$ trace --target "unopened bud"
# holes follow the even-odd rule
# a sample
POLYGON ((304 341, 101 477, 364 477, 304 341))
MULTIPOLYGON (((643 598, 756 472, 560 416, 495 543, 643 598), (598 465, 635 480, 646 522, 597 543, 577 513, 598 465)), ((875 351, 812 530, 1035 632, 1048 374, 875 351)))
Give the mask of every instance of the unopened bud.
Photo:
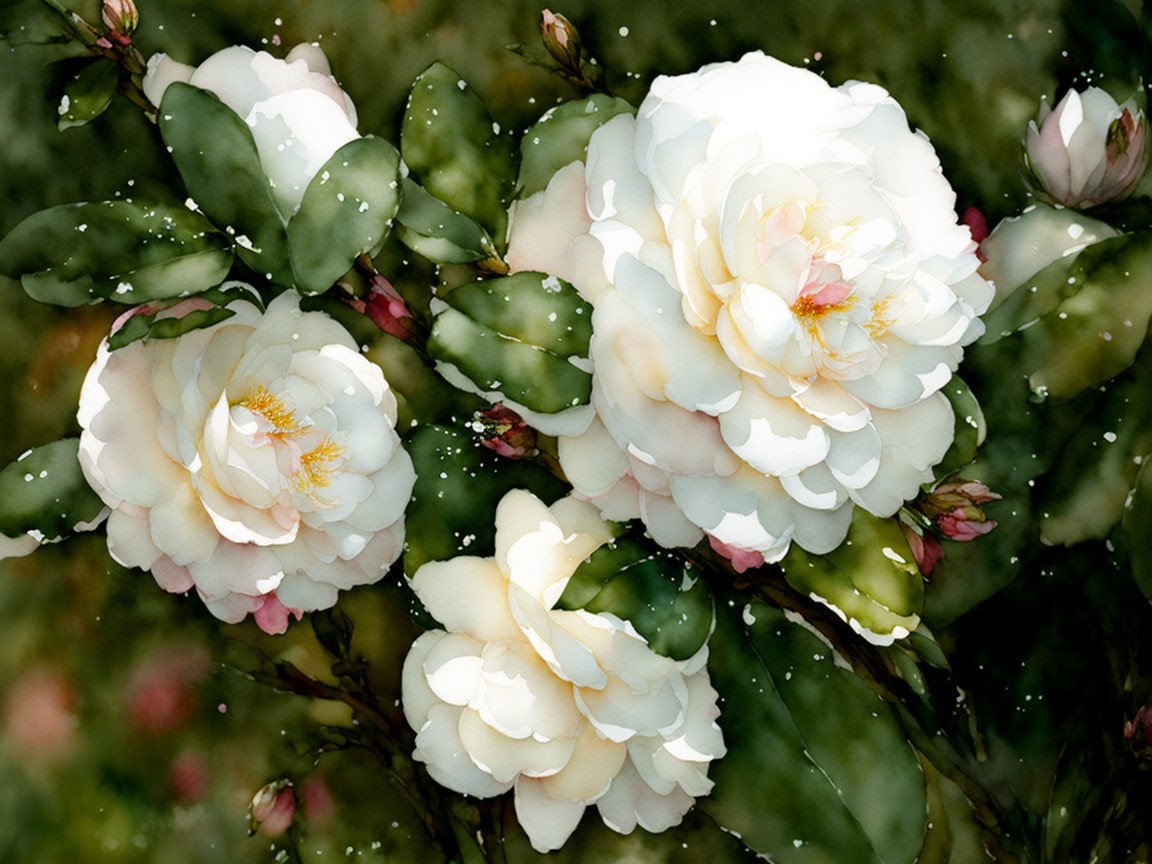
POLYGON ((139 24, 139 13, 133 0, 104 0, 102 11, 102 21, 113 36, 120 37, 117 41, 126 43, 139 24))
POLYGON ((1139 751, 1146 751, 1152 747, 1152 712, 1146 707, 1141 707, 1132 720, 1125 723, 1123 737, 1133 747, 1139 751))
POLYGON ((476 414, 471 428, 480 435, 480 444, 508 458, 517 459, 531 458, 537 453, 535 431, 516 413, 502 404, 497 404, 491 408, 476 414))
POLYGON ((259 831, 268 837, 275 837, 287 830, 293 819, 296 806, 295 796, 291 780, 281 779, 267 784, 256 793, 249 806, 250 829, 249 834, 254 834, 259 831))
POLYGON ((1147 127, 1144 113, 1131 98, 1120 106, 1107 92, 1090 86, 1082 92, 1070 90, 1054 109, 1042 108, 1038 121, 1031 121, 1025 140, 1024 162, 1027 183, 1037 195, 1050 203, 1078 209, 1088 208, 1129 196, 1140 181, 1148 164, 1147 127))
POLYGON ((977 537, 988 533, 996 527, 998 522, 988 519, 980 508, 970 506, 957 508, 949 513, 942 514, 936 518, 937 524, 941 531, 951 540, 965 542, 973 540, 977 537))
POLYGON ((945 555, 943 548, 937 540, 929 534, 923 532, 918 528, 901 521, 900 526, 921 574, 926 577, 931 575, 934 568, 945 555))
POLYGON ((544 9, 541 15, 540 28, 545 47, 555 60, 564 67, 577 73, 580 69, 581 45, 579 34, 575 27, 565 16, 555 13, 548 9, 544 9))
MULTIPOLYGON (((968 481, 962 480, 937 486, 920 504, 920 509, 932 519, 946 513, 950 513, 958 508, 971 508, 970 512, 979 510, 974 506, 1000 500, 1001 496, 993 492, 984 484, 977 481, 968 481)), ((973 512, 971 518, 977 518, 973 512)))

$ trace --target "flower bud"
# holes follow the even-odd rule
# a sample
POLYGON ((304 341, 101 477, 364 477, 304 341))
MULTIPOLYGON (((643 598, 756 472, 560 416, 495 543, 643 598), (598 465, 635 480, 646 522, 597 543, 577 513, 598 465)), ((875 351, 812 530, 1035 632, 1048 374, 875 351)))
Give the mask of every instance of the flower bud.
POLYGON ((1142 706, 1131 721, 1125 721, 1123 736, 1125 741, 1138 750, 1143 750, 1147 748, 1152 748, 1152 713, 1147 707, 1142 706))
POLYGON ((1071 89, 1052 111, 1044 104, 1037 121, 1031 121, 1025 140, 1024 160, 1027 185, 1044 201, 1083 210, 1130 195, 1140 181, 1148 164, 1147 127, 1144 113, 1132 97, 1120 106, 1107 92, 1090 86, 1082 93, 1071 89))
POLYGON ((983 511, 976 507, 959 507, 949 513, 941 514, 936 520, 939 528, 949 539, 962 542, 970 541, 993 530, 998 525, 996 521, 987 519, 983 511))
POLYGON ((295 796, 291 780, 281 779, 267 784, 258 791, 249 805, 250 835, 259 831, 268 837, 276 837, 283 833, 292 822, 296 806, 295 796))
POLYGON ((115 37, 121 37, 117 40, 126 43, 139 24, 139 14, 133 0, 104 0, 102 11, 102 19, 104 24, 115 37))
POLYGON ((926 577, 930 576, 936 564, 945 557, 944 550, 937 540, 929 534, 923 532, 918 528, 901 521, 900 526, 921 574, 926 577))
POLYGON ((581 46, 579 34, 575 27, 565 16, 554 13, 548 9, 544 9, 541 15, 540 28, 545 47, 555 60, 564 67, 573 71, 579 71, 580 66, 581 46))
POLYGON ((942 484, 934 489, 921 503, 920 508, 926 515, 933 518, 960 508, 971 507, 972 511, 979 508, 971 506, 1000 500, 1001 496, 993 492, 985 485, 977 481, 960 481, 942 484))
POLYGON ((479 412, 474 416, 472 427, 481 437, 479 442, 484 446, 507 458, 516 459, 530 458, 536 454, 536 438, 534 430, 516 413, 502 404, 498 404, 485 411, 479 412))

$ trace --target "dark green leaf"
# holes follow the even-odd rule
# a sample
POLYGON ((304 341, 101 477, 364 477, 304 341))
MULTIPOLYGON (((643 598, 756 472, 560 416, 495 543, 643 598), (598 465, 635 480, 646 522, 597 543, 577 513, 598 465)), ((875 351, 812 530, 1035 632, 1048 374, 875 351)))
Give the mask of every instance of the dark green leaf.
POLYGON ((912 864, 919 851, 925 823, 926 799, 923 779, 916 759, 889 710, 859 678, 834 664, 831 650, 807 630, 788 621, 779 610, 757 603, 742 606, 737 600, 734 608, 719 603, 717 630, 711 641, 709 668, 721 701, 720 723, 729 751, 710 771, 717 787, 697 804, 754 851, 780 864, 912 864))
POLYGON ((511 193, 514 170, 512 142, 508 136, 501 136, 482 101, 458 74, 441 63, 435 63, 416 78, 410 93, 402 125, 401 140, 402 156, 416 178, 430 193, 483 225, 491 237, 504 238, 506 223, 506 207, 511 193))
POLYGON ((572 162, 586 159, 588 140, 597 128, 619 114, 636 112, 633 106, 623 99, 602 94, 594 94, 584 99, 570 101, 551 109, 525 133, 521 141, 521 164, 517 184, 519 197, 524 198, 544 189, 556 171, 572 162))
POLYGON ((252 136, 243 120, 211 93, 181 82, 175 82, 166 89, 158 114, 158 125, 188 191, 197 204, 216 224, 224 226, 236 237, 241 259, 256 271, 284 285, 293 284, 284 221, 275 203, 252 136))
POLYGON ((941 462, 933 468, 936 479, 941 480, 955 473, 971 462, 975 458, 977 450, 984 441, 987 431, 985 419, 979 403, 966 383, 958 376, 954 375, 941 391, 951 404, 955 419, 953 441, 941 462))
POLYGON ((83 475, 78 460, 79 438, 66 438, 28 451, 21 457, 0 471, 0 531, 11 538, 37 530, 47 541, 75 533, 78 525, 94 521, 105 505, 91 489, 83 475))
POLYGON ((115 350, 139 340, 174 338, 197 329, 201 329, 215 325, 233 316, 236 312, 223 308, 211 308, 192 311, 180 317, 159 318, 155 315, 138 314, 129 319, 124 326, 109 338, 109 349, 115 350))
POLYGON ((336 151, 310 182, 297 212, 290 220, 287 231, 293 266, 299 288, 304 293, 319 293, 326 290, 351 267, 356 257, 363 252, 372 253, 382 244, 399 204, 399 155, 392 145, 380 138, 366 137, 353 140, 336 151))
POLYGON ((572 287, 557 278, 525 271, 511 276, 465 284, 446 295, 446 305, 437 314, 427 348, 433 357, 462 374, 478 388, 498 399, 509 399, 536 412, 551 414, 590 401, 591 375, 571 362, 571 357, 587 357, 591 326, 591 308, 572 287))
POLYGON ((104 112, 115 94, 119 78, 119 68, 116 63, 108 59, 98 59, 87 65, 68 82, 59 109, 58 129, 62 130, 86 124, 104 112))
POLYGON ((0 37, 13 47, 31 44, 47 44, 68 42, 69 38, 58 15, 40 0, 6 0, 0 6, 0 37))
POLYGON ((711 595, 699 571, 680 557, 637 535, 618 538, 596 550, 573 574, 555 608, 562 609, 584 609, 593 613, 607 612, 629 621, 657 653, 679 660, 690 658, 701 648, 711 632, 713 613, 711 595))
POLYGON ((1152 459, 1148 459, 1142 466, 1136 479, 1129 503, 1123 517, 1123 525, 1127 533, 1129 542, 1129 552, 1134 580, 1144 594, 1152 602, 1152 466, 1152 459))
POLYGON ((1142 356, 1125 376, 1107 385, 1107 391, 1093 406, 1082 425, 1067 443, 1042 483, 1037 506, 1043 540, 1048 543, 1070 545, 1090 539, 1104 539, 1123 515, 1125 503, 1144 457, 1152 452, 1152 401, 1147 397, 1152 390, 1152 356, 1142 356))
POLYGON ((131 305, 200 291, 220 282, 231 268, 232 250, 225 236, 215 231, 207 220, 186 208, 124 201, 63 205, 36 213, 24 220, 0 243, 0 273, 21 281, 29 295, 42 302, 72 307, 105 299, 131 305))
POLYGON ((1132 363, 1145 338, 1152 313, 1152 291, 1147 290, 1152 281, 1152 230, 1128 236, 1087 275, 1076 293, 1063 300, 1037 323, 1023 331, 1020 337, 1025 347, 1031 389, 1038 394, 1062 401, 1121 372, 1132 363))
POLYGON ((418 477, 406 517, 406 540, 403 571, 410 576, 424 563, 464 555, 486 556, 494 554, 495 512, 500 499, 513 488, 526 488, 549 504, 565 493, 567 487, 549 472, 531 463, 504 460, 475 442, 469 436, 443 426, 422 426, 406 439, 406 448, 412 458, 418 477))
POLYGON ((923 581, 896 519, 878 519, 859 507, 855 510, 846 542, 827 555, 812 555, 794 543, 781 564, 789 584, 805 594, 815 594, 840 610, 855 629, 865 628, 878 636, 889 638, 918 627, 924 594, 923 581))
POLYGON ((442 264, 467 263, 496 257, 498 253, 491 239, 482 227, 469 217, 456 211, 429 193, 408 177, 402 181, 402 202, 396 218, 398 223, 397 233, 402 242, 412 250, 434 262, 442 264))

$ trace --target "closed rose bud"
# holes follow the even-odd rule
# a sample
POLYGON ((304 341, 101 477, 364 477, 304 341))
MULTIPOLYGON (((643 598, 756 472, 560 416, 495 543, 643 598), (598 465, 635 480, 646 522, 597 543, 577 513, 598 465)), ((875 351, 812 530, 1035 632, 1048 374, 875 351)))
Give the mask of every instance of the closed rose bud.
POLYGON ((1030 122, 1025 141, 1026 181, 1036 194, 1048 202, 1078 209, 1084 209, 1129 196, 1140 181, 1148 164, 1147 129, 1144 113, 1131 98, 1120 106, 1106 91, 1091 87, 1082 92, 1070 90, 1052 111, 1045 104, 1037 121, 1030 122))
POLYGON ((116 36, 123 37, 122 41, 126 41, 136 29, 139 23, 139 14, 133 0, 105 0, 102 9, 102 20, 106 27, 116 36))
POLYGON ((249 807, 250 827, 250 835, 259 831, 268 837, 275 837, 287 830, 293 819, 296 806, 295 795, 291 781, 282 779, 267 784, 256 793, 249 807))
POLYGON ((484 446, 507 458, 516 459, 530 458, 537 453, 535 431, 516 413, 502 404, 497 404, 491 408, 475 415, 472 427, 481 437, 479 442, 484 446))
POLYGON ((944 550, 934 537, 901 521, 900 526, 921 574, 926 577, 930 576, 934 568, 945 556, 944 550))
POLYGON ((578 71, 580 66, 581 44, 578 32, 572 23, 564 16, 546 9, 541 13, 540 30, 545 47, 558 63, 571 70, 578 71))
POLYGON ((970 508, 973 512, 971 518, 983 517, 982 513, 976 505, 988 503, 996 500, 1000 500, 1001 496, 993 492, 985 485, 977 481, 961 481, 943 484, 935 488, 920 504, 920 509, 928 516, 933 518, 960 508, 970 508))
POLYGON ((949 513, 941 514, 936 520, 939 528, 948 538, 955 541, 966 542, 988 533, 996 527, 998 523, 993 520, 989 520, 979 508, 973 507, 959 507, 949 513))

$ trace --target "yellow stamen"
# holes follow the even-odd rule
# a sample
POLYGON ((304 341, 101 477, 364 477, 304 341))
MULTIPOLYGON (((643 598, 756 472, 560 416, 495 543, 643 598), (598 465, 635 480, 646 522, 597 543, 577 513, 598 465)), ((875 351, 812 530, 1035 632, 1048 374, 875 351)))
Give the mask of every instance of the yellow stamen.
POLYGON ((269 435, 280 437, 294 437, 306 429, 296 419, 292 410, 288 409, 281 398, 273 394, 264 387, 262 386, 250 390, 238 404, 252 412, 263 416, 276 430, 269 435))
POLYGON ((837 303, 825 304, 814 303, 811 296, 801 296, 791 305, 791 310, 796 317, 810 326, 830 313, 846 311, 854 305, 856 297, 850 296, 837 303))
POLYGON ((326 436, 316 448, 300 456, 300 469, 293 477, 292 483, 295 490, 311 497, 316 489, 326 487, 330 484, 332 476, 339 467, 336 463, 346 454, 348 448, 335 444, 330 436, 326 436))

